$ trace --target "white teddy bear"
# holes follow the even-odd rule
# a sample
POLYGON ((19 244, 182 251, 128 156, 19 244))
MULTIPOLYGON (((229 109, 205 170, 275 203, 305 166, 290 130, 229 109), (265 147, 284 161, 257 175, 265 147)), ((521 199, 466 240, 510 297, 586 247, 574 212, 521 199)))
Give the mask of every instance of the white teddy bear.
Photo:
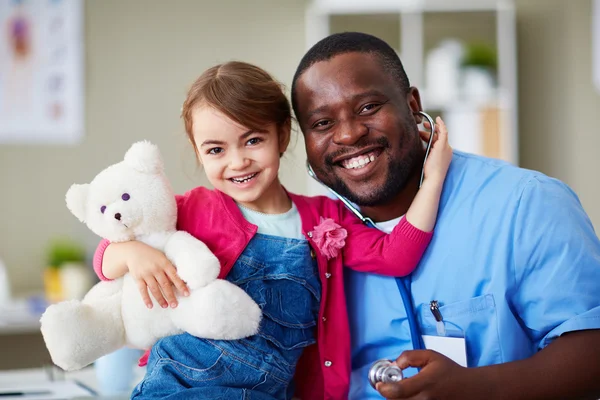
POLYGON ((176 199, 166 176, 158 147, 148 142, 139 142, 132 145, 122 161, 103 170, 88 184, 71 186, 66 195, 67 208, 96 234, 113 242, 138 240, 163 251, 177 269, 178 274, 188 285, 191 294, 187 297, 180 297, 178 307, 162 309, 156 302, 153 308, 147 309, 132 277, 127 275, 117 280, 97 283, 81 301, 73 300, 51 305, 41 317, 41 331, 54 364, 68 371, 82 368, 99 358, 124 346, 148 350, 159 338, 186 332, 201 338, 231 340, 250 336, 257 333, 262 314, 259 307, 243 290, 228 281, 217 278, 221 264, 205 244, 185 232, 176 230, 177 212, 176 199))

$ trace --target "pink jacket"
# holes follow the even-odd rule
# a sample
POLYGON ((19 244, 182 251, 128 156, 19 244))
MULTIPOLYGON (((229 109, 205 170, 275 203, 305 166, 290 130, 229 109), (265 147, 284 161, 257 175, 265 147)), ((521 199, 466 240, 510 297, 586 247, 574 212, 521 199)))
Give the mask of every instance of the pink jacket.
MULTIPOLYGON (((300 360, 296 371, 297 395, 303 399, 342 399, 348 396, 350 372, 350 337, 343 281, 343 265, 360 271, 392 276, 404 276, 411 273, 417 266, 433 234, 420 231, 403 218, 390 235, 366 226, 339 202, 326 197, 307 197, 289 193, 290 198, 296 206, 301 217, 303 234, 310 243, 317 260, 322 286, 322 294, 319 315, 317 343, 307 348, 300 360), (332 219, 347 230, 347 238, 339 256, 329 259, 320 251, 311 233, 320 222, 321 217, 332 219)), ((205 243, 221 262, 220 278, 225 278, 239 256, 257 231, 257 227, 245 220, 233 199, 221 192, 199 187, 177 197, 178 211, 177 228, 188 232, 205 243)), ((101 279, 106 280, 102 273, 102 258, 109 241, 103 240, 98 247, 94 259, 94 269, 101 279)))

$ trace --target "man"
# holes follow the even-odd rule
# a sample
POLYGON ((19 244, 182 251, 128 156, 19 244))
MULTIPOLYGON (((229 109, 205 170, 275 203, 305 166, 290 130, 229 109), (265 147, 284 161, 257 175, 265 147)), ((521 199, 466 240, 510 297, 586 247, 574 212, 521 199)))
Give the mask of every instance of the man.
MULTIPOLYGON (((452 338, 437 348, 443 352, 466 343, 466 362, 468 369, 436 351, 412 350, 407 318, 395 279, 349 271, 346 286, 353 344, 351 399, 381 398, 368 384, 367 375, 374 360, 393 359, 401 368, 418 367, 420 372, 395 384, 378 384, 379 393, 389 399, 555 399, 600 398, 600 243, 576 195, 565 184, 534 171, 520 169, 501 161, 455 152, 445 183, 434 238, 410 284, 414 309, 422 334, 452 338), (432 308, 441 322, 436 323, 432 308)), ((305 138, 308 159, 320 180, 361 207, 362 211, 389 232, 409 206, 417 191, 424 154, 417 127, 421 105, 418 90, 411 86, 396 53, 384 42, 367 34, 345 33, 328 36, 309 50, 300 63, 292 84, 292 104, 305 138), (373 161, 359 168, 347 169, 340 162, 366 152, 375 155, 373 161)))

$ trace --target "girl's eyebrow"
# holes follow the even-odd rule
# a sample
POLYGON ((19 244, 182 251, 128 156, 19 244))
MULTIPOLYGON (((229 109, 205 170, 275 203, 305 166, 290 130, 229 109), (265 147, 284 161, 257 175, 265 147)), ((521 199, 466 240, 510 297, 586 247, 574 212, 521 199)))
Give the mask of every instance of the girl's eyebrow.
MULTIPOLYGON (((202 143, 200 147, 203 147, 209 145, 223 145, 227 144, 223 141, 214 139, 209 139, 202 142, 202 143)), ((240 141, 245 139, 253 134, 264 134, 265 132, 253 130, 252 128, 241 135, 239 139, 240 141)))
POLYGON ((241 135, 240 137, 240 141, 241 140, 245 139, 255 133, 260 133, 262 132, 258 132, 252 129, 249 130, 241 135))
POLYGON ((211 139, 204 141, 201 145, 201 147, 203 147, 207 145, 224 145, 225 143, 225 142, 217 140, 209 140, 211 139))

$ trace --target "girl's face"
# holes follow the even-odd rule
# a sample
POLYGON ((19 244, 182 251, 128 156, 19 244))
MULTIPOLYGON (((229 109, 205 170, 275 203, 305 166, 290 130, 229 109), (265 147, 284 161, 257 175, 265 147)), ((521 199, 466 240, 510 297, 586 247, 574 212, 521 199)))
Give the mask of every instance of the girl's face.
POLYGON ((269 196, 281 191, 278 179, 278 173, 280 162, 280 154, 285 151, 289 140, 289 130, 279 133, 275 124, 268 125, 260 132, 252 130, 238 124, 216 109, 206 106, 195 107, 192 113, 193 127, 192 131, 197 148, 199 160, 203 166, 208 179, 214 187, 233 198, 237 203, 256 210, 263 210, 269 202, 269 196))

